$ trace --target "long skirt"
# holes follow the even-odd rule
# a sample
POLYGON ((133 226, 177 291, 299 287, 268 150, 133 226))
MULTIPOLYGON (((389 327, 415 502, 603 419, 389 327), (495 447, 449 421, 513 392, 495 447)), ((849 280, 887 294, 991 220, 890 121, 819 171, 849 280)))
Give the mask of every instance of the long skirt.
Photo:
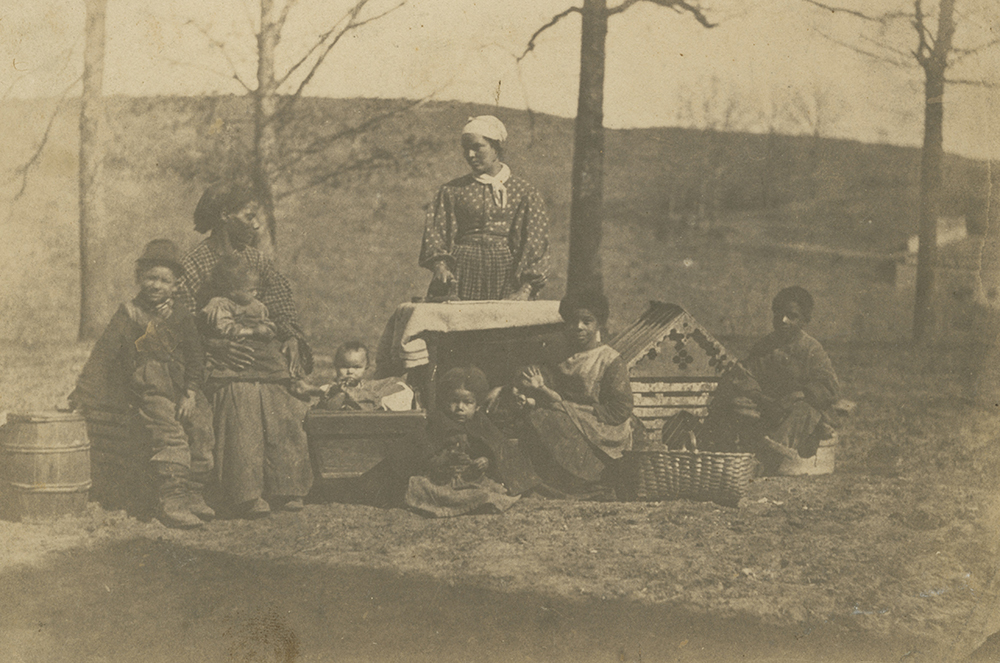
POLYGON ((309 492, 313 480, 306 435, 302 425, 309 405, 291 396, 283 385, 277 383, 232 381, 222 383, 213 393, 216 442, 216 467, 219 483, 226 497, 235 505, 266 496, 303 497, 309 492))
POLYGON ((502 300, 514 291, 513 266, 513 259, 505 238, 477 237, 474 242, 467 238, 468 243, 460 243, 454 247, 453 253, 455 260, 455 275, 458 281, 458 295, 460 300, 502 300))
POLYGON ((570 495, 586 495, 598 491, 602 485, 611 482, 610 473, 613 469, 614 460, 594 445, 585 437, 572 417, 562 410, 541 408, 529 412, 525 422, 525 431, 522 446, 531 460, 537 473, 546 485, 570 495))
POLYGON ((456 478, 445 484, 434 483, 428 476, 410 476, 404 502, 411 508, 436 517, 451 517, 479 511, 503 512, 519 500, 519 496, 509 496, 505 487, 485 476, 473 481, 456 478))

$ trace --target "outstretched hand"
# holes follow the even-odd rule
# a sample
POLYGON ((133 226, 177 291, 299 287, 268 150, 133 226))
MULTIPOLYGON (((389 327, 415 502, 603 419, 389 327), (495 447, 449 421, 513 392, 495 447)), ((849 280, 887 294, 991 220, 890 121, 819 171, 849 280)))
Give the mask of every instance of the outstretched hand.
POLYGON ((177 408, 177 416, 180 421, 184 422, 188 422, 194 410, 195 404, 195 396, 193 393, 189 393, 180 399, 177 408))
POLYGON ((538 389, 542 389, 545 385, 544 377, 540 369, 537 365, 529 365, 522 373, 522 377, 531 388, 538 389))

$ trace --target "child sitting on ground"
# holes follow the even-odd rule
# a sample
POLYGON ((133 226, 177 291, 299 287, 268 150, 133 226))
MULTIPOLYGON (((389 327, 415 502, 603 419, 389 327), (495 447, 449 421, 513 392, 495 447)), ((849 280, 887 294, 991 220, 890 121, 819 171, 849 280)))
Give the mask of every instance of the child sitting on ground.
POLYGON ((407 506, 431 516, 442 517, 456 516, 476 511, 504 512, 518 500, 518 495, 534 487, 539 481, 527 461, 492 424, 480 409, 489 389, 485 375, 476 366, 450 369, 440 380, 437 391, 439 407, 429 415, 426 429, 417 442, 416 475, 410 477, 404 500, 407 506))
POLYGON ((830 412, 837 399, 839 384, 830 359, 820 343, 802 329, 810 321, 814 306, 813 298, 804 288, 793 286, 781 290, 772 301, 773 331, 755 344, 746 359, 733 369, 726 392, 706 422, 706 431, 718 439, 720 431, 728 430, 730 435, 737 435, 745 448, 757 453, 766 474, 773 471, 783 455, 796 454, 803 459, 814 456, 821 440, 832 438, 833 432, 830 412))
POLYGON ((175 305, 173 297, 182 271, 179 251, 171 240, 159 239, 149 242, 136 263, 136 278, 140 290, 136 297, 120 306, 96 344, 69 399, 73 409, 132 412, 147 435, 151 448, 150 467, 157 494, 159 520, 168 527, 185 528, 197 527, 214 516, 214 511, 204 502, 203 492, 213 465, 214 439, 211 410, 202 390, 205 371, 205 358, 194 317, 182 305, 175 305))
MULTIPOLYGON (((235 256, 221 260, 212 271, 211 286, 215 295, 201 311, 206 336, 246 342, 254 349, 255 368, 259 371, 273 370, 275 375, 283 375, 288 367, 276 337, 276 324, 269 319, 268 309, 257 297, 258 279, 247 263, 235 256)), ((288 388, 292 394, 304 399, 320 393, 300 376, 293 376, 288 388)), ((212 380, 239 377, 240 371, 217 365, 209 365, 209 376, 212 380)))
POLYGON ((382 379, 365 379, 369 364, 369 350, 363 343, 356 341, 349 341, 338 347, 334 356, 335 382, 321 388, 323 396, 315 408, 326 410, 403 411, 412 409, 414 393, 402 378, 390 377, 382 379))

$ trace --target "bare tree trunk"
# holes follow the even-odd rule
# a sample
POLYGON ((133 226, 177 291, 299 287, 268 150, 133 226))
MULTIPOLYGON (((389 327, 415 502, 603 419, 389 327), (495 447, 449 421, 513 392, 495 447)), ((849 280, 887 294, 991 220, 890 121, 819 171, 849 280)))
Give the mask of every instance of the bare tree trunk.
POLYGON ((104 158, 102 82, 103 78, 106 0, 86 0, 86 14, 83 86, 80 117, 79 182, 80 308, 79 340, 89 340, 97 337, 101 330, 102 322, 97 294, 101 291, 102 282, 97 253, 102 244, 104 213, 101 185, 104 158))
POLYGON ((943 74, 939 77, 928 72, 925 84, 925 114, 924 141, 921 155, 919 233, 919 240, 913 336, 916 342, 921 343, 932 339, 936 333, 936 277, 937 255, 937 219, 942 177, 943 148, 942 143, 943 108, 942 97, 944 86, 943 74))
POLYGON ((932 340, 937 332, 936 296, 937 240, 937 221, 942 181, 943 143, 943 102, 947 56, 951 49, 953 22, 954 0, 941 0, 937 39, 929 56, 922 63, 925 73, 925 112, 924 135, 921 157, 919 231, 919 240, 913 334, 915 342, 922 343, 932 340))
POLYGON ((277 138, 274 118, 277 108, 277 83, 275 75, 275 53, 280 34, 277 12, 273 0, 261 0, 261 24, 258 42, 257 88, 254 94, 254 120, 255 126, 252 170, 251 175, 258 198, 270 246, 270 251, 264 246, 265 252, 272 252, 277 243, 274 195, 272 185, 276 160, 277 138))
POLYGON ((764 163, 760 173, 761 181, 761 197, 760 202, 761 208, 766 210, 774 206, 773 192, 775 176, 777 155, 776 154, 777 132, 772 123, 768 128, 768 132, 765 141, 765 150, 764 163))
POLYGON ((603 104, 605 53, 608 18, 605 0, 584 0, 582 20, 580 80, 573 160, 569 258, 567 291, 595 290, 603 293, 603 279, 600 245, 602 240, 603 200, 603 155, 604 149, 603 104))
POLYGON ((814 200, 818 197, 820 188, 818 175, 820 162, 822 139, 819 126, 814 129, 810 142, 810 146, 808 152, 808 196, 809 200, 814 200))

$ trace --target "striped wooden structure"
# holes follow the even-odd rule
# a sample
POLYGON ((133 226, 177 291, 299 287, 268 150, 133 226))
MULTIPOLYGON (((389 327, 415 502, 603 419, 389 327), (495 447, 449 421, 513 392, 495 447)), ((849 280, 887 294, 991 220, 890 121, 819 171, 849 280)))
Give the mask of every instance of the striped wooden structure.
POLYGON ((702 420, 707 414, 707 407, 721 377, 736 361, 711 334, 680 306, 652 301, 649 307, 639 318, 608 342, 621 354, 628 368, 635 401, 634 413, 656 440, 666 420, 680 412, 688 412, 702 420))

